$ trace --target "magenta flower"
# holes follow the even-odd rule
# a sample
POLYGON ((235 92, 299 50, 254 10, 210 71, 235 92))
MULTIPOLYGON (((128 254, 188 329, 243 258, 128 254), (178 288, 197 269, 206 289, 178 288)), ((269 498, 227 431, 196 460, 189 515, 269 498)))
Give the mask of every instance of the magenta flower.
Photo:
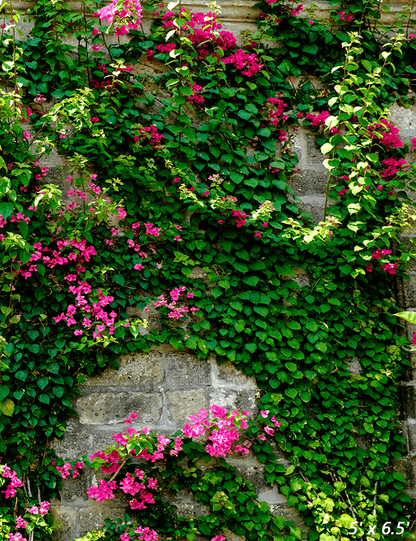
POLYGON ((27 140, 30 140, 32 135, 30 132, 26 131, 25 132, 24 130, 23 135, 27 140))
POLYGON ((269 414, 270 410, 264 410, 266 411, 261 410, 260 413, 263 418, 267 418, 269 414))

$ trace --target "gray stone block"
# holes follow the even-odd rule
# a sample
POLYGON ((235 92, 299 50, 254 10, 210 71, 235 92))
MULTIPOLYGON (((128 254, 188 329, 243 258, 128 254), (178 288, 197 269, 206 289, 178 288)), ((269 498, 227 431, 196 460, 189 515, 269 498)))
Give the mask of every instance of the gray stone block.
POLYGON ((115 520, 123 517, 128 508, 116 504, 111 502, 105 503, 100 503, 92 502, 87 506, 79 509, 79 535, 81 536, 85 535, 88 531, 99 529, 104 525, 104 520, 107 518, 111 520, 115 520))
POLYGON ((309 195, 325 195, 326 191, 326 187, 328 180, 328 170, 305 169, 301 169, 296 173, 290 176, 289 185, 294 190, 294 194, 298 197, 309 195))
POLYGON ((79 420, 81 424, 95 425, 102 424, 112 424, 119 423, 128 418, 132 412, 138 413, 138 420, 155 422, 160 418, 162 411, 162 398, 159 394, 153 393, 149 394, 137 392, 100 392, 94 392, 83 396, 77 400, 76 409, 79 414, 79 420))
POLYGON ((81 386, 81 390, 85 389, 89 386, 107 386, 111 387, 116 386, 134 386, 135 388, 146 389, 152 391, 155 385, 162 382, 164 378, 164 368, 161 353, 150 351, 147 353, 139 353, 121 356, 118 360, 120 367, 117 371, 111 368, 107 369, 100 375, 95 377, 90 377, 86 379, 85 385, 81 386))
POLYGON ((406 441, 406 445, 409 455, 416 455, 416 419, 407 419, 402 425, 404 434, 406 441))
POLYGON ((207 409, 208 407, 207 398, 204 389, 183 390, 172 391, 167 393, 172 419, 176 421, 181 420, 186 420, 191 415, 197 412, 202 408, 207 409))
POLYGON ((211 367, 209 361, 199 359, 195 356, 187 353, 180 353, 176 352, 167 355, 163 355, 162 360, 165 370, 166 376, 166 380, 163 386, 166 390, 188 389, 204 387, 211 385, 211 367))
POLYGON ((188 517, 191 515, 195 518, 199 518, 202 516, 206 516, 210 514, 209 508, 199 502, 196 502, 195 498, 191 494, 187 494, 185 491, 181 491, 173 497, 166 499, 171 505, 177 506, 176 515, 180 517, 188 517))
POLYGON ((416 107, 414 106, 407 108, 394 103, 389 109, 389 121, 402 131, 414 131, 416 137, 416 107))
POLYGON ((416 489, 416 455, 411 457, 407 457, 399 460, 394 460, 392 464, 393 471, 399 472, 403 474, 410 489, 416 489))
POLYGON ((404 307, 412 307, 416 306, 416 273, 412 272, 408 272, 410 280, 403 281, 404 303, 404 307))
POLYGON ((66 460, 78 460, 84 454, 91 454, 93 451, 93 441, 91 432, 82 426, 77 419, 72 418, 67 423, 67 428, 62 440, 55 439, 52 445, 58 456, 66 460))
POLYGON ((416 381, 411 381, 402 384, 398 387, 401 404, 401 410, 399 413, 401 419, 406 420, 412 419, 415 420, 416 418, 416 381))
POLYGON ((78 513, 77 509, 62 504, 57 500, 52 500, 50 511, 55 522, 61 524, 54 533, 54 541, 70 541, 78 535, 78 513))
MULTIPOLYGON (((237 386, 249 385, 250 386, 257 387, 255 382, 255 378, 246 376, 243 372, 236 369, 234 365, 230 362, 226 362, 218 366, 217 373, 217 382, 221 384, 233 384, 237 386)), ((214 369, 217 367, 215 365, 214 369)))
POLYGON ((316 143, 316 134, 312 133, 305 134, 306 140, 306 161, 309 167, 313 166, 324 171, 328 171, 323 167, 323 162, 328 156, 322 154, 320 146, 316 143))
POLYGON ((61 505, 73 505, 80 502, 89 500, 86 492, 92 483, 90 468, 83 469, 79 476, 75 478, 69 477, 63 480, 63 487, 59 492, 61 499, 61 505))
POLYGON ((217 388, 213 387, 209 395, 209 403, 224 407, 230 411, 238 409, 249 411, 253 419, 258 415, 257 401, 255 397, 255 389, 249 390, 233 390, 226 388, 217 388))
POLYGON ((355 357, 348 360, 347 361, 347 366, 350 373, 354 375, 358 375, 362 373, 362 367, 360 361, 357 357, 355 357))
POLYGON ((293 198, 292 201, 298 208, 300 212, 307 213, 312 219, 313 223, 318 223, 323 220, 325 212, 325 195, 312 195, 314 196, 304 195, 295 200, 293 198))

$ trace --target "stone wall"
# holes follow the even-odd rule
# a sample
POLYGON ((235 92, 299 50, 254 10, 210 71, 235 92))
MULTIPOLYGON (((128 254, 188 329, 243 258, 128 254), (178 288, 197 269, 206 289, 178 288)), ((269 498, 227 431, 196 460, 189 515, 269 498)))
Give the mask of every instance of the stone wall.
MULTIPOLYGON (((237 371, 231 363, 217 365, 214 355, 203 361, 185 350, 179 352, 168 346, 154 347, 149 353, 136 353, 120 357, 119 371, 108 369, 100 376, 87 378, 80 388, 82 395, 73 404, 80 417, 69 420, 65 437, 54 445, 58 455, 65 459, 76 459, 85 454, 89 455, 112 444, 111 435, 124 429, 123 421, 133 411, 138 412, 138 419, 132 426, 138 430, 147 426, 158 433, 171 434, 183 425, 189 415, 213 403, 228 408, 245 408, 257 416, 256 381, 237 371)), ((63 523, 56 535, 56 541, 69 541, 84 534, 89 530, 102 526, 104 518, 115 518, 124 515, 126 502, 121 499, 99 504, 86 498, 85 491, 94 481, 94 474, 85 472, 78 479, 65 481, 60 500, 53 501, 53 511, 56 521, 63 523)), ((293 176, 291 183, 301 208, 318 220, 323 218, 327 172, 322 163, 323 157, 312 133, 304 128, 296 134, 294 149, 299 156, 298 172, 293 176)), ((409 371, 408 380, 400 383, 402 408, 399 413, 408 450, 408 456, 395 463, 394 468, 404 473, 409 485, 409 494, 416 500, 416 355, 412 355, 413 369, 409 371)), ((251 456, 241 459, 229 459, 253 485, 258 492, 260 501, 268 501, 274 513, 281 514, 306 530, 296 512, 286 506, 286 499, 263 481, 263 464, 251 456)), ((390 111, 390 118, 401 131, 401 138, 408 143, 416 134, 416 106, 407 109, 394 105, 390 111)), ((398 299, 404 310, 416 311, 416 262, 409 269, 410 281, 398 284, 398 299)), ((195 502, 184 496, 175 499, 181 514, 188 515, 202 512, 195 502)), ((155 314, 149 313, 149 329, 141 329, 142 334, 159 325, 155 314)), ((416 238, 416 230, 403 233, 403 241, 408 242, 411 237, 416 238)), ((54 161, 61 159, 58 155, 47 162, 53 173, 54 161)), ((131 316, 145 316, 145 313, 131 312, 131 316)), ((409 325, 409 339, 416 329, 409 325)), ((416 156, 412 153, 406 158, 413 162, 416 156)), ((287 466, 283 456, 278 459, 287 466)))
MULTIPOLYGON (((68 421, 68 427, 63 440, 54 443, 57 454, 65 459, 77 459, 84 454, 89 455, 113 443, 111 435, 124 429, 123 420, 134 411, 138 413, 138 420, 131 425, 138 430, 147 426, 158 433, 171 434, 183 425, 189 415, 213 403, 228 408, 244 408, 257 415, 256 382, 236 370, 231 363, 217 365, 215 357, 202 361, 185 350, 179 352, 168 346, 154 347, 149 353, 136 353, 120 357, 119 371, 109 369, 97 377, 89 377, 80 388, 82 394, 73 404, 79 416, 68 421)), ((85 492, 96 480, 93 473, 84 471, 78 479, 66 479, 59 499, 54 501, 52 510, 56 521, 63 523, 56 535, 56 541, 69 541, 103 525, 104 518, 120 518, 126 510, 126 502, 122 498, 103 503, 88 500, 85 492)), ((292 176, 291 185, 298 200, 297 204, 317 221, 323 218, 325 201, 325 188, 328 173, 323 164, 323 157, 312 132, 301 128, 294 140, 293 150, 299 155, 298 172, 292 176)), ((393 466, 403 472, 409 483, 409 494, 416 500, 416 355, 412 355, 412 367, 407 380, 400 383, 402 402, 400 417, 409 455, 393 466)), ((294 521, 306 532, 301 520, 294 511, 286 506, 286 499, 263 481, 263 465, 250 455, 243 459, 233 458, 228 460, 253 484, 259 495, 259 500, 268 502, 274 512, 294 521)), ((244 29, 255 28, 256 13, 251 9, 252 2, 245 0, 221 2, 224 29, 237 33, 244 29)), ((406 142, 416 135, 416 107, 404 108, 393 106, 390 111, 391 119, 400 130, 402 139, 406 142)), ((410 280, 398 285, 398 299, 404 310, 416 311, 416 263, 409 270, 410 280)), ((176 499, 179 514, 197 516, 206 512, 188 497, 180 494, 176 499)), ((42 157, 42 165, 48 165, 50 177, 55 180, 62 176, 58 167, 65 166, 65 161, 55 152, 48 157, 42 157)), ((392 12, 383 15, 385 24, 392 24, 395 15, 406 3, 399 0, 390 2, 392 12)), ((317 1, 317 17, 329 17, 329 1, 317 1)), ((14 5, 23 12, 35 2, 14 1, 14 5)), ((195 2, 191 6, 194 11, 207 11, 206 3, 195 2)), ((404 242, 416 237, 416 231, 408 231, 402 235, 404 242)), ((80 8, 80 2, 69 1, 75 11, 80 8)), ((22 26, 27 33, 30 29, 30 22, 22 26)), ((409 161, 415 161, 416 155, 408 155, 409 161)), ((409 338, 416 329, 409 326, 409 338)), ((279 461, 287 465, 283 456, 279 456, 279 461)), ((157 320, 152 319, 149 325, 157 325, 157 320)), ((236 536, 231 534, 228 540, 235 541, 236 536)))
MULTIPOLYGON (((125 427, 123 422, 134 410, 138 415, 137 421, 130 425, 138 430, 147 426, 158 433, 171 434, 183 426, 188 416, 213 403, 231 409, 240 408, 249 410, 255 417, 258 413, 255 396, 257 388, 255 378, 248 378, 234 368, 230 362, 218 366, 214 357, 202 360, 186 352, 178 352, 169 346, 154 347, 149 353, 136 353, 120 357, 120 370, 108 369, 99 376, 87 378, 80 388, 82 395, 73 403, 80 417, 70 419, 64 439, 54 444, 58 456, 74 460, 84 454, 89 455, 114 443, 111 437, 114 433, 123 431, 125 427)), ((60 500, 53 501, 53 513, 56 521, 63 523, 56 536, 57 541, 69 541, 84 534, 89 530, 102 526, 104 518, 122 517, 126 509, 126 500, 117 500, 101 504, 87 499, 85 492, 94 481, 94 473, 84 471, 78 479, 65 480, 60 500)), ((263 476, 263 465, 253 457, 228 459, 258 491, 260 501, 267 501, 275 511, 299 523, 299 519, 292 510, 285 506, 286 499, 265 483, 263 476)), ((181 495, 173 501, 179 508, 178 512, 185 515, 201 513, 197 504, 188 497, 181 495)), ((280 456, 279 461, 288 466, 284 458, 280 456)))

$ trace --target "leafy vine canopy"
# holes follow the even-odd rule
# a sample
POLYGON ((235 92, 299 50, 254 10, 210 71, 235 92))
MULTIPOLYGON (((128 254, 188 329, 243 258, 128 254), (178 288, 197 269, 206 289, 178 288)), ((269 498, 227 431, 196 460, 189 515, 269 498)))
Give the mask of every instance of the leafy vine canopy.
POLYGON ((222 27, 220 7, 213 3, 202 13, 175 1, 166 5, 134 0, 113 0, 109 3, 83 0, 79 11, 62 1, 39 0, 32 5, 33 27, 25 40, 19 33, 20 15, 10 2, 3 3, 0 46, 3 90, 0 95, 1 361, 0 401, 1 505, 0 532, 5 540, 51 539, 55 527, 48 508, 68 475, 77 476, 87 465, 107 475, 89 489, 89 498, 112 499, 115 490, 139 496, 125 517, 84 539, 145 539, 204 536, 221 541, 228 530, 253 541, 263 537, 289 541, 302 538, 302 531, 271 512, 223 457, 228 454, 253 452, 264 465, 266 482, 276 485, 290 506, 302 513, 310 541, 394 539, 412 529, 414 515, 404 476, 393 465, 407 453, 395 412, 399 405, 397 385, 409 368, 407 340, 397 318, 396 286, 414 255, 413 247, 401 242, 400 232, 414 225, 412 165, 408 158, 416 143, 403 138, 388 116, 391 103, 410 108, 413 98, 409 91, 415 72, 414 2, 406 4, 389 26, 382 25, 383 4, 374 0, 330 1, 330 20, 320 20, 311 9, 290 0, 256 2, 256 28, 235 35, 222 27), (205 359, 212 353, 258 381, 259 418, 246 420, 247 412, 211 409, 211 419, 203 409, 191 419, 195 427, 167 439, 131 428, 116 437, 117 446, 73 462, 56 458, 50 441, 62 438, 83 378, 117 366, 121 354, 145 351, 161 343, 205 359), (295 193, 296 181, 302 173, 296 138, 313 133, 325 167, 318 221, 313 220, 295 193), (156 489, 191 491, 210 508, 209 516, 177 518, 156 489), (52 155, 66 157, 60 169, 45 165, 52 155), (144 330, 148 316, 157 312, 161 325, 144 330), (228 444, 220 454, 211 453, 220 434, 228 444), (288 457, 289 469, 276 460, 275 446, 288 457), (215 456, 213 470, 201 466, 215 456), (140 316, 130 318, 128 309, 133 307, 140 316), (147 13, 151 28, 141 25, 147 13))

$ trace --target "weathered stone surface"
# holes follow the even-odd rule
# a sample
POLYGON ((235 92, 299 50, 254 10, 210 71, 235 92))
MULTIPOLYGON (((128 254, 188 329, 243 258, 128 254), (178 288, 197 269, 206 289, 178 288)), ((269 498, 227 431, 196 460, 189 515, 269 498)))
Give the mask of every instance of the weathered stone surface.
POLYGON ((191 390, 179 390, 166 393, 169 401, 170 410, 173 420, 186 420, 188 416, 199 411, 202 408, 207 409, 208 405, 206 395, 203 389, 195 389, 191 390))
POLYGON ((52 445, 58 456, 66 460, 77 460, 84 454, 91 454, 93 451, 93 440, 91 432, 83 427, 75 417, 67 421, 67 426, 65 434, 62 440, 55 439, 52 445))
POLYGON ((274 505, 276 504, 281 505, 286 503, 286 497, 281 494, 277 491, 277 487, 276 489, 275 487, 270 489, 259 492, 257 500, 260 501, 264 501, 268 503, 270 505, 274 505))
POLYGON ((389 111, 389 120, 398 128, 402 131, 407 131, 412 130, 416 132, 416 108, 414 105, 407 108, 399 106, 399 105, 395 103, 390 106, 389 111))
POLYGON ((216 378, 216 383, 220 385, 229 385, 248 386, 251 388, 257 388, 256 382, 254 377, 248 377, 242 372, 236 369, 234 365, 230 361, 217 366, 215 359, 212 359, 212 369, 215 374, 216 378))
POLYGON ((356 357, 355 357, 347 361, 347 367, 351 374, 357 375, 361 374, 362 370, 362 367, 360 362, 358 358, 356 357))
POLYGON ((325 196, 314 195, 312 196, 306 195, 304 196, 300 196, 297 200, 293 201, 299 209, 300 213, 301 212, 307 213, 312 219, 316 224, 323 220, 325 212, 325 196))
POLYGON ((416 420, 412 418, 407 418, 402 424, 404 434, 406 442, 406 447, 409 453, 409 454, 416 455, 416 420))
POLYGON ((409 272, 410 281, 403 281, 404 303, 404 308, 416 307, 416 273, 412 272, 409 272))
POLYGON ((239 409, 249 411, 255 419, 258 413, 257 402, 255 398, 255 390, 231 390, 227 388, 215 388, 214 386, 209 395, 209 403, 218 405, 230 410, 239 409))
POLYGON ((161 330, 161 318, 160 314, 156 308, 151 304, 146 307, 148 311, 140 310, 133 306, 127 307, 126 311, 129 317, 133 319, 138 318, 144 321, 148 325, 144 326, 139 326, 139 331, 142 336, 148 334, 152 330, 161 330))
POLYGON ((184 353, 172 353, 163 357, 163 361, 166 375, 166 380, 163 386, 165 390, 185 389, 201 387, 211 385, 211 367, 209 361, 198 359, 196 356, 184 353))
POLYGON ((293 188, 294 192, 297 197, 308 195, 324 195, 326 192, 326 185, 328 181, 328 174, 327 170, 302 169, 291 176, 288 185, 293 188))
POLYGON ((95 425, 103 423, 112 424, 121 422, 129 416, 133 411, 138 413, 138 419, 146 421, 157 421, 160 417, 162 410, 162 399, 160 395, 155 393, 148 394, 128 391, 130 392, 111 393, 107 392, 95 392, 84 396, 78 399, 76 406, 79 416, 80 423, 95 425))
POLYGON ((326 171, 323 165, 323 161, 328 157, 322 154, 320 146, 316 142, 316 134, 310 133, 310 132, 305 134, 307 149, 306 154, 306 158, 308 166, 312 166, 322 170, 326 171))
POLYGON ((110 502, 109 504, 91 503, 86 507, 84 507, 79 509, 79 535, 81 536, 85 535, 88 531, 101 528, 104 524, 104 520, 107 518, 114 520, 118 518, 122 518, 126 511, 126 506, 120 506, 110 502))
POLYGON ((407 457, 399 460, 394 460, 392 465, 393 467, 393 471, 399 472, 403 474, 409 487, 416 487, 416 456, 407 457))
POLYGON ((162 381, 164 377, 164 368, 161 354, 151 351, 147 353, 138 353, 121 356, 119 360, 120 367, 118 370, 108 369, 104 371, 101 375, 94 377, 90 377, 86 379, 86 386, 115 386, 120 385, 125 386, 144 387, 148 390, 153 390, 154 386, 162 381))
POLYGON ((61 505, 66 505, 64 504, 73 505, 88 500, 88 495, 87 497, 86 492, 92 483, 92 478, 91 473, 88 468, 86 470, 82 470, 79 476, 74 479, 70 477, 66 478, 63 483, 63 487, 59 492, 61 500, 61 505))
POLYGON ((62 505, 58 500, 52 500, 51 511, 54 521, 61 524, 54 533, 54 537, 55 541, 68 541, 74 538, 77 534, 78 513, 77 510, 69 506, 62 505))
POLYGON ((196 518, 209 515, 209 509, 205 506, 198 502, 196 502, 194 497, 190 494, 188 494, 182 491, 170 498, 168 500, 170 504, 177 506, 176 514, 181 517, 188 517, 191 515, 196 518))

